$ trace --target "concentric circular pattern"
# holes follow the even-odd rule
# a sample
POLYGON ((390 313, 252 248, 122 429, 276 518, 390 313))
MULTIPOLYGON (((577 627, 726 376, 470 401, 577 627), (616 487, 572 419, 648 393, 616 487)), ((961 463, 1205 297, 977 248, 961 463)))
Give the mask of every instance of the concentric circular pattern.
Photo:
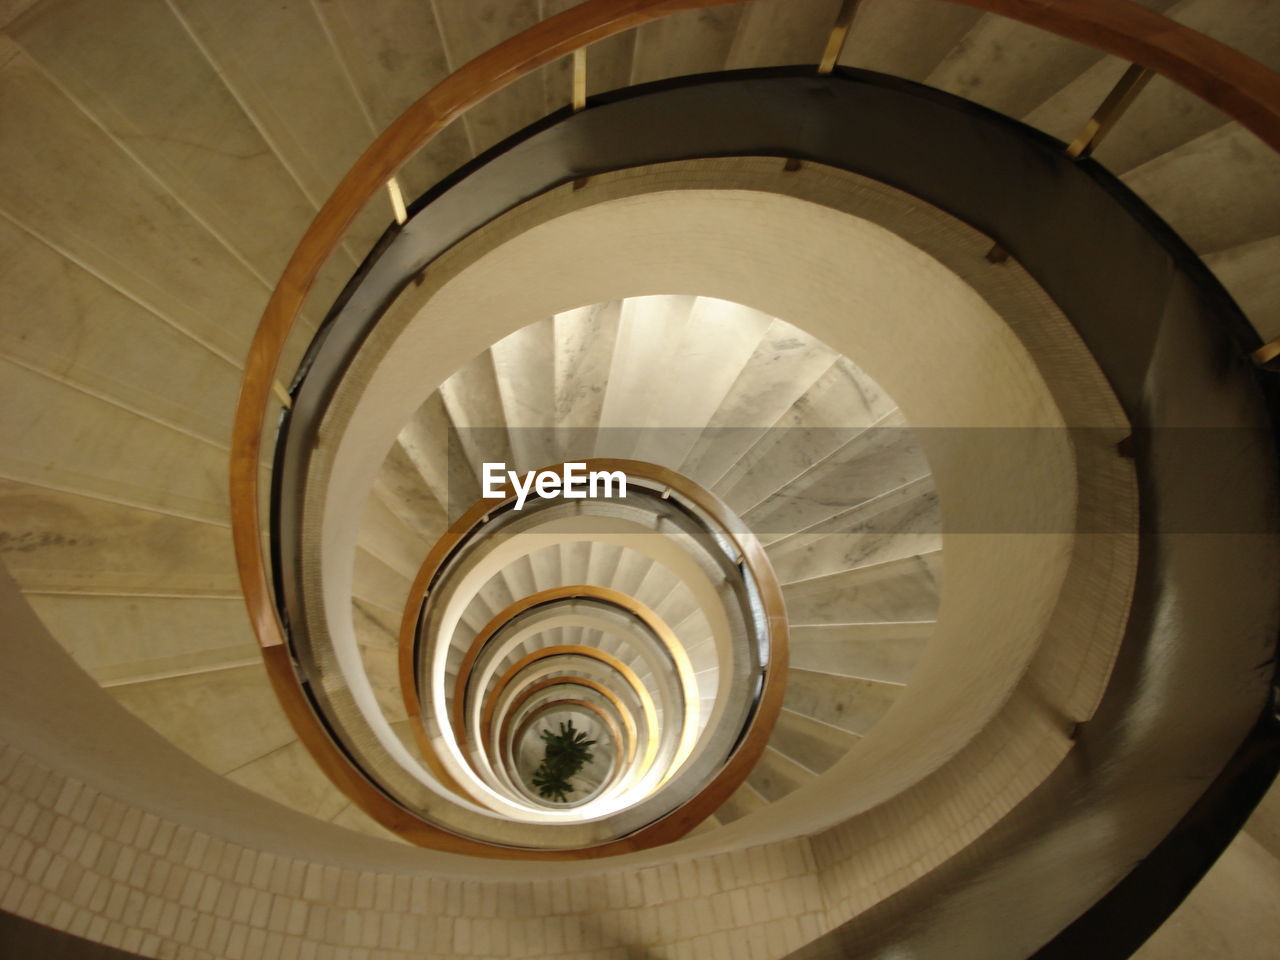
POLYGON ((519 824, 563 821, 561 802, 531 796, 530 784, 515 762, 535 724, 573 713, 599 721, 592 728, 608 738, 608 788, 598 790, 606 775, 588 775, 592 796, 573 805, 574 821, 597 820, 591 836, 618 840, 694 801, 710 783, 725 790, 724 771, 734 755, 766 741, 779 708, 786 667, 786 627, 779 590, 762 550, 728 508, 686 478, 653 464, 626 460, 587 460, 584 469, 625 477, 625 496, 568 500, 537 496, 519 505, 514 490, 476 503, 455 523, 428 557, 411 593, 401 640, 403 694, 422 752, 459 795, 519 824), (619 590, 588 584, 572 584, 533 593, 500 610, 477 632, 467 627, 465 613, 504 567, 533 552, 592 542, 612 543, 627 553, 650 558, 672 572, 692 605, 698 643, 690 647, 653 610, 619 590), (607 643, 557 643, 565 626, 609 637, 607 643))
POLYGON ((413 566, 412 583, 381 592, 406 596, 394 635, 385 610, 367 602, 369 568, 357 568, 356 649, 345 653, 322 628, 298 632, 296 655, 320 713, 359 773, 413 821, 400 835, 424 845, 487 856, 583 857, 640 850, 744 817, 819 781, 892 705, 925 645, 937 614, 941 543, 936 499, 922 451, 886 392, 853 364, 790 324, 746 307, 709 298, 652 296, 581 308, 518 331, 448 378, 415 412, 383 465, 360 539, 399 572, 413 566), (570 724, 591 743, 592 758, 555 791, 538 790, 548 740, 570 724), (565 476, 603 478, 583 498, 535 485, 537 475, 565 476), (704 369, 709 356, 721 359, 713 376, 704 369))

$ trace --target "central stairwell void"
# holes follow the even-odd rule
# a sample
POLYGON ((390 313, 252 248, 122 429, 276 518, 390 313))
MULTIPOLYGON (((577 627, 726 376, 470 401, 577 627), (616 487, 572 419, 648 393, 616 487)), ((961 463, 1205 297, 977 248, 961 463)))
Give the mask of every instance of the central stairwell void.
POLYGON ((822 793, 821 775, 845 755, 895 702, 935 628, 942 571, 938 502, 924 453, 888 394, 850 361, 788 323, 731 302, 688 296, 643 296, 570 310, 522 328, 466 363, 410 414, 375 479, 356 541, 382 565, 354 569, 355 597, 395 597, 403 611, 357 598, 350 613, 354 635, 308 611, 308 591, 285 589, 295 657, 313 703, 364 774, 447 836, 425 835, 428 843, 457 844, 454 834, 491 845, 487 853, 513 856, 557 849, 601 856, 741 819, 799 790, 822 793), (531 796, 530 772, 543 729, 570 718, 592 733, 613 766, 607 787, 568 808, 531 796), (484 495, 486 465, 511 465, 514 475, 577 458, 580 470, 625 478, 626 496, 601 489, 595 497, 484 495))
MULTIPOLYGON (((1022 749, 1026 761, 1009 801, 1050 773, 1096 705, 1123 632, 1137 558, 1134 467, 1114 451, 1133 428, 1064 316, 1025 270, 991 267, 981 256, 991 241, 942 211, 852 172, 810 160, 799 170, 744 146, 739 157, 636 164, 534 193, 403 279, 389 276, 424 239, 438 243, 437 211, 503 202, 501 189, 577 117, 507 145, 432 199, 365 264, 307 354, 280 437, 274 474, 276 583, 289 632, 287 673, 304 740, 343 769, 343 788, 367 813, 411 842, 490 857, 595 857, 631 852, 739 821, 735 835, 794 835, 900 802, 941 765, 974 763, 960 779, 999 777, 983 757, 1022 749), (557 721, 593 705, 620 771, 597 797, 568 809, 537 801, 513 773, 540 716, 557 721), (515 511, 513 491, 482 497, 486 464, 512 464, 518 473, 573 460, 626 473, 626 501, 540 499, 515 511), (788 626, 797 629, 801 658, 789 674, 788 626), (569 680, 595 683, 583 697, 564 697, 569 680), (983 733, 990 742, 970 760, 963 745, 983 733), (640 292, 656 290, 714 290, 726 297, 640 292), (613 604, 609 632, 591 614, 613 604)), ((638 143, 654 101, 700 99, 702 111, 783 110, 817 84, 839 95, 877 89, 779 74, 633 92, 580 118, 632 129, 638 143)), ((695 124, 690 145, 671 137, 664 151, 710 150, 695 124)), ((730 121, 715 136, 755 136, 730 121)))

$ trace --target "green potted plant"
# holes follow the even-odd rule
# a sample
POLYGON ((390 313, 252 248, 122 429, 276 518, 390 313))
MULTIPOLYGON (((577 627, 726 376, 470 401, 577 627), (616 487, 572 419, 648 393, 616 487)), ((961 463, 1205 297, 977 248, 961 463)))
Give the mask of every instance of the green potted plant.
POLYGON ((574 790, 569 781, 588 763, 592 762, 593 757, 588 748, 597 741, 586 739, 586 734, 575 729, 571 720, 559 724, 559 734, 543 729, 541 736, 545 745, 544 758, 532 777, 532 786, 542 798, 567 803, 568 797, 574 790))

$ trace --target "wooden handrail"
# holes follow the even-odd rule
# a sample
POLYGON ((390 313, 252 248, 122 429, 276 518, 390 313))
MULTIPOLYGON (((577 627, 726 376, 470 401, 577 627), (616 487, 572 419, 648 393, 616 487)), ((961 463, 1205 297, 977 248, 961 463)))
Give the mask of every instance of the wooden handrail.
MULTIPOLYGON (((762 547, 723 501, 684 475, 650 462, 612 458, 589 458, 583 461, 587 470, 618 471, 671 491, 709 517, 732 538, 757 586, 770 640, 770 660, 755 715, 729 763, 696 795, 683 805, 684 816, 661 820, 666 829, 651 828, 656 842, 670 842, 700 823, 741 784, 764 749, 780 712, 789 657, 788 630, 781 590, 762 547)), ((423 723, 417 689, 415 651, 420 612, 428 590, 453 552, 495 511, 514 498, 514 493, 506 489, 500 496, 480 499, 469 507, 434 544, 411 586, 402 617, 399 646, 402 699, 416 741, 429 769, 438 774, 446 770, 423 723)), ((476 799, 450 775, 446 781, 461 796, 476 799)), ((687 756, 689 744, 682 738, 679 757, 687 756)), ((583 586, 558 588, 568 596, 583 586)), ((544 468, 556 473, 564 464, 544 468)), ((488 731, 491 721, 482 721, 482 728, 488 731)), ((488 737, 482 737, 482 745, 487 747, 488 737)))
POLYGON ((515 698, 504 716, 499 732, 499 742, 505 742, 513 716, 528 699, 545 689, 560 685, 579 686, 592 690, 610 702, 623 726, 625 737, 618 741, 626 747, 626 764, 632 761, 638 746, 637 740, 638 732, 634 717, 631 712, 614 692, 604 685, 591 678, 568 675, 557 675, 538 681, 524 690, 515 698))
POLYGON ((620 676, 631 689, 640 704, 648 734, 645 754, 640 761, 641 770, 647 770, 652 764, 658 749, 659 732, 656 710, 651 696, 634 671, 615 657, 595 648, 578 644, 563 644, 541 648, 526 655, 510 667, 499 679, 485 698, 481 717, 480 745, 485 754, 491 758, 490 746, 493 732, 493 715, 499 698, 508 685, 526 668, 542 660, 562 656, 577 656, 598 661, 620 676))
POLYGON ((451 74, 398 117, 359 158, 320 209, 297 246, 269 300, 249 349, 233 428, 230 483, 233 534, 238 570, 256 637, 264 649, 285 644, 284 632, 274 607, 259 537, 261 517, 257 494, 260 449, 269 396, 286 339, 315 280, 361 211, 399 169, 440 131, 474 105, 540 67, 589 44, 675 12, 736 3, 743 0, 591 0, 538 23, 485 52, 451 74))
MULTIPOLYGON (((680 836, 680 821, 694 811, 667 818, 627 840, 583 851, 508 851, 454 836, 413 818, 369 783, 328 736, 296 678, 284 631, 274 604, 261 539, 261 507, 258 500, 259 466, 266 416, 285 342, 314 282, 360 212, 415 153, 468 108, 542 66, 595 42, 672 13, 729 4, 740 0, 587 0, 508 39, 461 67, 406 110, 366 150, 327 199, 298 244, 270 298, 248 352, 233 427, 230 467, 231 524, 237 567, 250 618, 274 690, 303 743, 334 783, 379 823, 411 841, 454 852, 549 859, 604 855, 642 848, 633 844, 642 836, 680 836)), ((1158 72, 1213 105, 1280 152, 1280 76, 1240 52, 1128 0, 948 0, 1014 19, 1095 47, 1158 72)), ((763 746, 739 752, 723 772, 758 758, 763 746)), ((766 690, 760 707, 780 708, 781 690, 766 690)))
POLYGON ((591 599, 616 608, 640 621, 653 633, 668 651, 686 697, 697 690, 691 664, 678 639, 668 625, 644 604, 619 591, 587 584, 564 586, 541 591, 515 601, 492 618, 474 638, 459 667, 453 695, 453 723, 460 750, 465 756, 467 739, 465 717, 466 692, 471 672, 480 653, 493 635, 514 618, 527 611, 560 600, 591 599))

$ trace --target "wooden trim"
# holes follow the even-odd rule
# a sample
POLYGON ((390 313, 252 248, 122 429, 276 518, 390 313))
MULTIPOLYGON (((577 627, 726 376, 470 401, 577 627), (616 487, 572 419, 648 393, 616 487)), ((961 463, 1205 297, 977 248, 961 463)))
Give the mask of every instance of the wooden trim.
MULTIPOLYGON (((763 752, 782 706, 789 660, 788 629, 782 593, 763 548, 742 522, 718 497, 678 472, 649 462, 612 458, 595 458, 585 461, 588 469, 617 470, 668 488, 712 518, 732 538, 757 585, 766 620, 771 655, 755 715, 733 755, 719 773, 681 807, 631 836, 605 845, 577 850, 575 857, 606 856, 643 849, 678 839, 713 813, 746 778, 763 752)), ((513 498, 507 495, 476 501, 434 545, 412 585, 401 624, 400 651, 402 695, 421 749, 439 763, 421 720, 413 668, 413 649, 419 614, 427 589, 450 554, 488 514, 513 498)), ((510 852, 493 854, 497 856, 519 856, 510 852)))
POLYGON ((517 661, 500 678, 485 698, 481 719, 480 744, 486 755, 492 758, 493 718, 497 703, 503 692, 521 671, 542 660, 558 656, 578 656, 599 661, 620 675, 635 694, 641 707, 648 736, 645 752, 640 761, 641 771, 648 770, 656 756, 660 734, 655 706, 648 691, 640 682, 638 677, 630 668, 615 657, 592 647, 576 644, 566 644, 546 647, 536 650, 517 661))
MULTIPOLYGON (((788 659, 788 633, 782 594, 763 549, 742 522, 719 498, 679 472, 649 462, 615 458, 590 458, 584 461, 588 470, 619 471, 673 491, 707 515, 733 539, 759 589, 765 610, 772 661, 768 666, 755 718, 734 752, 759 759, 781 709, 788 659)), ((483 803, 484 799, 466 790, 445 768, 423 723, 418 696, 414 657, 419 616, 426 593, 449 556, 491 513, 514 498, 514 492, 507 491, 498 496, 477 501, 446 531, 432 548, 412 583, 401 622, 399 658, 402 699, 417 743, 429 769, 460 796, 483 803)), ((698 732, 690 727, 683 732, 672 766, 678 766, 693 748, 698 732)), ((730 767, 739 784, 750 771, 752 764, 730 767)), ((458 726, 455 713, 454 736, 464 745, 465 724, 458 726)), ((686 832, 715 810, 713 806, 683 828, 686 832)), ((459 678, 469 671, 474 657, 459 670, 459 678)), ((471 761, 467 750, 460 750, 468 765, 471 761)), ((488 736, 482 738, 482 748, 487 750, 488 736)), ((557 471, 561 463, 543 469, 557 471)), ((720 803, 734 791, 728 788, 720 803)), ((679 644, 669 649, 684 651, 679 644)))
POLYGON ((583 584, 546 589, 516 601, 494 616, 476 636, 461 662, 455 682, 453 701, 453 728, 461 751, 465 754, 467 738, 465 712, 470 674, 478 657, 489 640, 511 620, 528 610, 560 600, 591 599, 617 608, 641 621, 667 649, 678 674, 687 705, 691 691, 696 698, 697 687, 691 663, 681 643, 669 626, 648 607, 626 594, 607 588, 583 584))
POLYGON ((616 739, 620 749, 625 749, 627 765, 632 762, 638 747, 638 733, 634 717, 616 694, 606 686, 590 678, 565 675, 560 675, 541 680, 524 690, 512 703, 505 715, 499 730, 499 744, 505 743, 512 718, 521 706, 540 691, 559 685, 579 686, 592 690, 608 700, 616 712, 626 734, 619 734, 616 739))

